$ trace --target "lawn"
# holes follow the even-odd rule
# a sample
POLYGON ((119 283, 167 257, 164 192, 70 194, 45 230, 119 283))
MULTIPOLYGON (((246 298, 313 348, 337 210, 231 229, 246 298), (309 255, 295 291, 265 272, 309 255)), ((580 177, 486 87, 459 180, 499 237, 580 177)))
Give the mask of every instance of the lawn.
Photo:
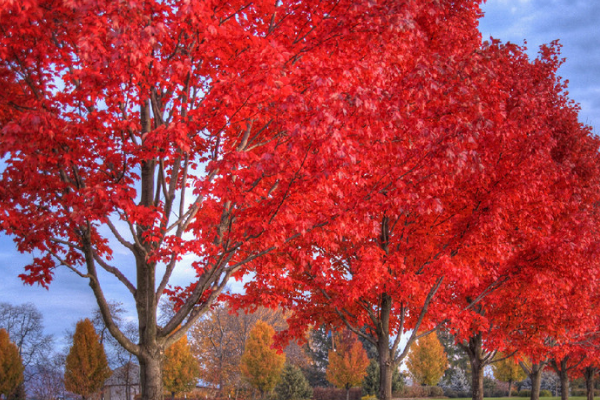
MULTIPOLYGON (((485 398, 483 399, 486 400, 511 399, 512 400, 527 400, 530 398, 528 397, 521 397, 513 396, 513 397, 485 398)), ((583 396, 569 396, 569 400, 587 400, 587 397, 583 396)), ((561 399, 560 395, 559 397, 540 397, 540 400, 559 400, 561 399)), ((452 400, 471 400, 472 398, 468 397, 470 398, 458 398, 452 400)))

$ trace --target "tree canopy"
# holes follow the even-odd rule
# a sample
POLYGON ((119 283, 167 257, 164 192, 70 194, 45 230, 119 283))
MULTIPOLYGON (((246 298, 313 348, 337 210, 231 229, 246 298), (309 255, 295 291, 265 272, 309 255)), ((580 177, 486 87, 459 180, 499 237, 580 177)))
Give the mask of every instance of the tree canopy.
POLYGON ((187 336, 184 336, 178 341, 166 350, 163 365, 163 375, 162 375, 164 387, 167 391, 171 392, 173 397, 177 394, 188 392, 195 388, 200 374, 200 368, 197 360, 193 355, 187 340, 187 336))
POLYGON ((285 354, 277 351, 273 346, 274 343, 273 338, 275 331, 271 326, 264 322, 258 321, 250 332, 241 361, 240 370, 247 381, 255 388, 259 390, 262 395, 273 390, 279 381, 285 362, 285 354))
POLYGON ((434 332, 421 338, 416 344, 412 346, 411 350, 407 358, 406 364, 413 381, 418 384, 423 384, 431 386, 435 386, 443 376, 448 366, 447 356, 443 346, 437 336, 437 332, 434 332))
POLYGON ((370 362, 364 349, 362 344, 350 330, 345 330, 335 335, 335 348, 329 351, 329 362, 326 374, 328 381, 337 387, 346 389, 346 398, 349 399, 349 390, 353 387, 360 386, 366 374, 366 370, 370 362))
POLYGON ((72 345, 66 358, 64 377, 65 388, 71 392, 80 395, 84 400, 99 390, 103 385, 106 379, 111 376, 111 371, 108 365, 104 349, 100 341, 91 321, 87 318, 77 323, 72 345))
POLYGON ((16 391, 19 386, 23 381, 23 372, 24 368, 18 348, 15 344, 11 342, 8 332, 4 329, 0 329, 0 395, 4 395, 7 398, 16 391))
MULTIPOLYGON (((347 326, 377 348, 381 372, 380 399, 391 398, 391 376, 419 336, 447 322, 461 344, 481 335, 483 348, 507 343, 506 332, 530 333, 531 311, 575 305, 574 314, 589 322, 583 296, 570 300, 579 284, 588 289, 597 280, 598 226, 599 177, 598 140, 577 119, 578 108, 567 97, 565 84, 555 74, 561 62, 557 44, 542 47, 539 58, 531 61, 521 47, 496 41, 482 43, 477 27, 480 0, 399 0, 209 1, 155 0, 59 2, 52 0, 29 0, 7 3, 0 11, 3 29, 0 35, 0 158, 5 166, 0 176, 0 229, 13 237, 19 251, 36 254, 21 276, 25 282, 48 287, 58 266, 69 268, 90 284, 108 331, 141 363, 142 400, 158 400, 162 393, 161 365, 164 354, 217 300, 230 278, 253 272, 241 304, 283 305, 294 310, 288 331, 301 338, 307 326, 347 326), (106 275, 122 284, 136 303, 138 338, 134 341, 117 323, 105 295, 106 275), (165 295, 174 300, 177 309, 163 325, 157 322, 157 306, 165 295), (189 281, 173 287, 173 273, 191 266, 189 281), (524 324, 517 328, 502 310, 514 305, 524 324), (514 302, 501 302, 512 291, 514 302)), ((574 331, 570 327, 546 330, 548 337, 560 338, 574 331)))

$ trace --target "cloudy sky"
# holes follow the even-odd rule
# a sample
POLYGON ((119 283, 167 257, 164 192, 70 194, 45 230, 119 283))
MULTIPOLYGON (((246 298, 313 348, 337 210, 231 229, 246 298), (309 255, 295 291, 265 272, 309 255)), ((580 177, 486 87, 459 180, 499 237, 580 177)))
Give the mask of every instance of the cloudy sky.
MULTIPOLYGON (((526 39, 529 56, 535 57, 539 45, 559 39, 563 46, 562 53, 566 60, 558 74, 569 81, 570 97, 581 105, 580 121, 593 127, 595 134, 600 123, 600 45, 597 39, 600 35, 600 29, 597 24, 600 19, 600 1, 592 0, 488 0, 483 8, 486 14, 479 25, 484 39, 492 36, 505 42, 509 41, 522 45, 526 39)), ((58 342, 62 343, 65 330, 72 328, 77 320, 91 316, 95 303, 90 289, 82 279, 67 270, 57 270, 55 281, 48 290, 37 287, 24 286, 16 276, 22 272, 22 267, 31 260, 31 256, 18 254, 9 238, 0 233, 0 301, 16 304, 32 301, 44 315, 46 332, 55 335, 58 342)), ((133 310, 133 304, 129 296, 116 283, 106 286, 107 297, 123 302, 127 308, 133 310)))

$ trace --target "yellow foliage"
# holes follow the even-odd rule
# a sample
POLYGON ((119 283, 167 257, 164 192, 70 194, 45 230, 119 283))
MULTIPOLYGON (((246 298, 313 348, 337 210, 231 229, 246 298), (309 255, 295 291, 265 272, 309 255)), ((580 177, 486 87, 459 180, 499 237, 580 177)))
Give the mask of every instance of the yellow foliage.
POLYGON ((410 374, 415 383, 420 384, 425 384, 431 386, 435 386, 444 374, 448 365, 447 356, 442 345, 439 340, 436 331, 419 339, 417 343, 413 345, 408 356, 407 365, 410 374))
POLYGON ((7 399, 19 386, 23 380, 23 372, 24 368, 22 364, 22 360, 17 346, 13 343, 10 340, 8 332, 4 329, 0 329, 0 395, 4 395, 7 399))
POLYGON ((165 357, 163 363, 162 372, 163 384, 165 389, 174 394, 182 393, 186 393, 192 390, 195 386, 200 373, 200 369, 197 360, 193 357, 189 344, 185 335, 165 351, 165 357))
POLYGON ((285 362, 285 354, 276 352, 278 351, 272 348, 275 331, 271 326, 259 320, 251 331, 245 347, 244 354, 242 355, 240 367, 242 374, 249 383, 263 394, 272 390, 277 384, 285 362))
MULTIPOLYGON (((525 379, 527 376, 521 367, 518 363, 514 358, 506 358, 506 359, 492 363, 492 367, 495 378, 503 382, 518 382, 525 379)), ((504 357, 500 352, 495 358, 500 359, 504 357)))
POLYGON ((261 307, 251 313, 239 312, 233 312, 223 304, 219 304, 211 310, 190 329, 190 344, 192 352, 200 364, 202 380, 224 390, 231 390, 242 385, 242 378, 240 370, 240 364, 246 341, 253 327, 258 320, 266 322, 278 329, 286 327, 282 312, 261 307))

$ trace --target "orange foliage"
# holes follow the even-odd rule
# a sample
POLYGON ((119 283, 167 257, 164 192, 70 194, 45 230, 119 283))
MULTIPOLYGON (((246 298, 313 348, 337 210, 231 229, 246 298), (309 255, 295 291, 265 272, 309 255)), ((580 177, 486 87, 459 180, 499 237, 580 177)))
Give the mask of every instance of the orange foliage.
POLYGON ((14 392, 23 381, 23 372, 24 368, 22 362, 17 346, 10 341, 9 335, 5 329, 0 329, 0 395, 3 395, 7 397, 14 392))
POLYGON ((100 389, 105 381, 111 374, 103 347, 95 330, 91 321, 87 318, 77 323, 72 345, 66 359, 65 376, 65 387, 68 391, 81 395, 84 399, 100 389))
POLYGON ((367 354, 362 345, 349 330, 346 330, 336 336, 337 342, 337 349, 329 351, 329 363, 326 375, 329 382, 340 388, 344 388, 348 390, 352 387, 359 386, 363 381, 369 361, 367 354))

